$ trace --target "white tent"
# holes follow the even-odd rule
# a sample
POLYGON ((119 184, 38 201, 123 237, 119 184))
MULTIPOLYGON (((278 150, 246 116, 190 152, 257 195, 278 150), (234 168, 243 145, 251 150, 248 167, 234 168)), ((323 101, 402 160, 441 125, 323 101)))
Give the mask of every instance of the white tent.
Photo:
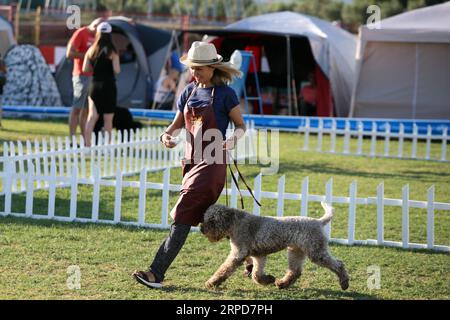
POLYGON ((16 43, 14 38, 13 33, 12 25, 6 20, 2 17, 0 15, 0 53, 2 57, 4 57, 6 52, 9 48, 12 45, 16 43))
POLYGON ((370 29, 366 26, 361 27, 357 52, 356 85, 352 98, 351 117, 362 117, 420 119, 450 119, 450 1, 443 4, 422 8, 385 19, 381 21, 380 29, 370 29))
POLYGON ((276 12, 253 17, 250 17, 229 25, 224 29, 228 31, 259 32, 294 37, 307 37, 310 43, 314 58, 330 81, 336 110, 337 116, 347 116, 350 108, 351 96, 352 90, 354 86, 355 66, 355 55, 357 40, 355 36, 340 28, 326 21, 310 16, 292 12, 276 12))

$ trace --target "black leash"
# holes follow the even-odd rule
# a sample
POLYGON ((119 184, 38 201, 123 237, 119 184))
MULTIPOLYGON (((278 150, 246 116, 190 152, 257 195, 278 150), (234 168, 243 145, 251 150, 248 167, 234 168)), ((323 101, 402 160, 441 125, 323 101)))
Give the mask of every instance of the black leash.
MULTIPOLYGON (((232 157, 231 153, 227 150, 226 150, 228 155, 233 162, 239 176, 243 182, 253 198, 257 204, 261 207, 261 205, 254 195, 253 192, 250 187, 247 183, 244 177, 240 171, 237 165, 237 161, 232 157)), ((242 209, 244 209, 244 203, 242 194, 237 180, 233 172, 230 164, 228 163, 227 165, 234 183, 236 183, 235 184, 240 195, 241 205, 242 209)), ((228 195, 227 180, 227 176, 226 178, 226 204, 228 207, 228 195)))

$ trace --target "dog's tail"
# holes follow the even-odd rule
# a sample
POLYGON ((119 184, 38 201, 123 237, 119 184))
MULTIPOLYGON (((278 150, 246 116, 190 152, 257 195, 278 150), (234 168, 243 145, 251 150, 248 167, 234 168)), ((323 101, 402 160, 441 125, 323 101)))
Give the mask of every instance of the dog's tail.
POLYGON ((328 224, 332 219, 334 214, 334 208, 328 204, 323 201, 322 200, 321 204, 325 211, 325 214, 319 219, 318 220, 324 225, 328 224))

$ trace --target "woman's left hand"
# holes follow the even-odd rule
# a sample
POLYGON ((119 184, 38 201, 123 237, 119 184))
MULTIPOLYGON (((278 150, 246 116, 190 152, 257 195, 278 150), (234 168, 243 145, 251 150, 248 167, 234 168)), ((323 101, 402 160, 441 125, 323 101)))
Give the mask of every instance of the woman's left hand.
POLYGON ((234 149, 236 143, 235 142, 235 137, 233 137, 228 139, 223 142, 223 148, 226 150, 230 150, 234 149))

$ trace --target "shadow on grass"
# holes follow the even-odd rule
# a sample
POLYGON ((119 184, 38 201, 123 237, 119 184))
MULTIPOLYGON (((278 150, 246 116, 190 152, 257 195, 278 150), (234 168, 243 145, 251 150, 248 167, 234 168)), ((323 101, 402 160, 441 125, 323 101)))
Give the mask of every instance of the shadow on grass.
POLYGON ((55 226, 68 229, 73 228, 86 229, 95 227, 101 229, 99 228, 107 229, 112 227, 132 232, 140 232, 143 230, 149 230, 167 235, 168 229, 147 228, 134 226, 130 226, 119 224, 107 224, 91 222, 84 223, 80 222, 69 222, 59 221, 48 219, 37 219, 22 217, 4 216, 0 216, 0 224, 12 223, 17 225, 28 226, 37 226, 47 228, 51 228, 55 226))
POLYGON ((347 291, 327 289, 308 288, 304 288, 303 291, 308 298, 318 298, 324 296, 327 298, 336 300, 339 299, 347 299, 370 300, 380 300, 377 296, 367 294, 363 294, 358 292, 351 292, 351 288, 347 291))
POLYGON ((164 285, 160 290, 164 292, 172 293, 176 292, 177 293, 190 294, 194 294, 199 293, 208 294, 215 297, 219 297, 223 296, 222 292, 221 292, 217 290, 209 290, 205 288, 204 289, 191 287, 171 285, 164 285))
POLYGON ((286 174, 295 171, 299 172, 303 171, 308 172, 344 176, 351 176, 382 179, 390 178, 391 179, 419 179, 422 181, 429 181, 436 182, 433 178, 434 176, 445 177, 450 177, 450 173, 443 172, 417 171, 398 171, 394 173, 366 172, 355 170, 348 170, 339 166, 334 166, 327 163, 316 163, 311 165, 294 162, 283 162, 277 174, 286 174))
MULTIPOLYGON (((25 226, 38 226, 48 228, 52 227, 56 225, 63 228, 78 228, 83 229, 95 227, 107 229, 112 227, 133 232, 140 232, 143 230, 149 230, 166 235, 169 229, 147 228, 134 226, 130 226, 118 224, 114 225, 110 224, 105 224, 90 222, 85 223, 75 222, 65 222, 48 219, 37 219, 22 217, 4 216, 0 216, 0 223, 4 224, 7 223, 12 223, 25 226)), ((383 246, 376 246, 356 244, 351 246, 334 243, 330 243, 329 247, 351 248, 377 251, 382 250, 388 250, 397 253, 403 253, 412 252, 417 254, 436 255, 448 255, 448 252, 429 250, 431 249, 405 249, 397 247, 383 246)))
MULTIPOLYGON (((56 190, 57 194, 54 205, 55 217, 70 217, 70 189, 58 187, 56 190)), ((88 219, 92 218, 92 199, 80 193, 77 200, 76 215, 77 218, 88 219)), ((33 195, 33 206, 32 211, 34 215, 42 216, 46 216, 48 212, 49 199, 47 194, 43 195, 33 195)), ((16 213, 26 213, 26 193, 12 194, 12 205, 11 212, 16 213)), ((99 213, 99 219, 114 221, 114 209, 111 204, 111 201, 104 201, 100 200, 98 209, 99 213)), ((137 203, 131 212, 122 204, 121 218, 121 222, 137 222, 137 203)), ((137 196, 132 193, 124 192, 122 199, 123 204, 127 204, 137 202, 137 196)), ((156 190, 149 190, 146 196, 150 199, 156 199, 160 196, 161 192, 156 190)), ((5 201, 5 196, 0 196, 0 211, 4 211, 5 201)), ((147 218, 155 214, 151 212, 146 212, 147 218)), ((172 199, 179 194, 171 193, 172 199)), ((100 198, 106 192, 101 190, 100 198)), ((39 192, 49 192, 46 190, 42 191, 40 189, 39 192)), ((158 223, 160 220, 160 216, 156 214, 159 218, 158 223)))
MULTIPOLYGON (((351 246, 346 247, 353 248, 357 248, 371 250, 378 250, 376 251, 384 250, 388 250, 392 253, 407 253, 407 252, 416 254, 437 255, 447 255, 450 253, 442 251, 437 251, 429 249, 423 248, 424 249, 416 248, 412 248, 406 249, 399 247, 386 246, 380 245, 381 246, 375 245, 369 245, 355 244, 351 246)), ((336 246, 334 247, 339 247, 346 246, 346 245, 339 244, 335 243, 330 243, 329 246, 331 247, 336 246)))
POLYGON ((346 300, 350 299, 365 300, 378 300, 379 298, 374 295, 364 294, 357 292, 347 291, 328 289, 306 288, 293 287, 281 290, 274 287, 269 293, 267 290, 261 291, 257 289, 241 290, 243 289, 233 289, 227 290, 226 288, 222 287, 216 290, 212 290, 182 286, 168 285, 161 288, 162 291, 167 292, 174 292, 186 294, 204 293, 213 296, 222 298, 226 293, 227 297, 239 299, 250 296, 254 299, 286 299, 286 293, 293 298, 289 300, 305 299, 324 298, 335 300, 346 300))

